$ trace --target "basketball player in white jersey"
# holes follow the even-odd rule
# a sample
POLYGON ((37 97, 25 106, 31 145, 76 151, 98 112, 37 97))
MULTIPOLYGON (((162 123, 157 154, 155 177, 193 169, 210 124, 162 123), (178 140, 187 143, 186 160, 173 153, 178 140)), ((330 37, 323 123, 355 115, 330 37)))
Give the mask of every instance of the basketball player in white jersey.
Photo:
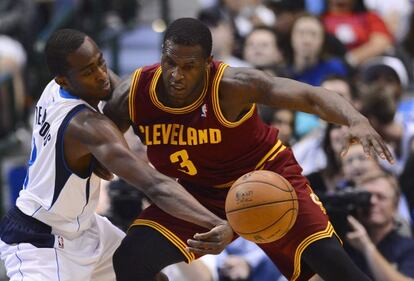
POLYGON ((12 280, 38 281, 53 280, 81 281, 92 280, 106 281, 115 279, 112 262, 112 256, 124 236, 123 232, 110 223, 107 219, 96 214, 95 209, 98 201, 100 180, 93 172, 100 163, 107 169, 116 174, 141 190, 156 204, 166 212, 209 229, 203 236, 211 242, 211 248, 219 252, 231 241, 233 233, 228 224, 203 207, 175 181, 159 173, 134 155, 129 149, 121 133, 113 123, 97 110, 99 102, 109 98, 117 77, 113 73, 109 74, 101 52, 91 38, 78 31, 66 29, 55 32, 48 41, 46 48, 46 59, 50 71, 55 78, 46 86, 36 106, 32 142, 32 148, 27 176, 15 206, 9 211, 0 223, 0 252, 6 266, 8 276, 12 280))

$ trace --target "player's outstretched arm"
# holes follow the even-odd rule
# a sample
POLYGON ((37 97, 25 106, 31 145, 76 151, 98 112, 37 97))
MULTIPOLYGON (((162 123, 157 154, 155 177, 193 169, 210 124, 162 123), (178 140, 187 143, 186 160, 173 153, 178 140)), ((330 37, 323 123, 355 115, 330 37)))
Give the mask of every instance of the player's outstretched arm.
POLYGON ((130 125, 129 108, 129 92, 132 79, 132 75, 122 81, 117 81, 116 86, 113 92, 110 100, 105 105, 103 110, 104 114, 112 120, 118 127, 122 132, 126 132, 130 125))
POLYGON ((126 142, 122 134, 111 120, 105 116, 96 112, 85 110, 76 115, 71 122, 65 134, 65 138, 75 139, 102 164, 106 168, 143 192, 159 207, 164 211, 176 217, 201 226, 207 229, 214 229, 215 233, 218 238, 212 244, 211 253, 219 253, 231 240, 233 236, 233 232, 227 221, 221 219, 212 213, 203 206, 176 181, 160 173, 151 167, 145 162, 137 157, 130 151, 126 142))
POLYGON ((380 136, 372 127, 367 118, 358 112, 348 101, 338 94, 320 87, 316 87, 290 79, 270 76, 263 72, 254 69, 246 68, 228 68, 225 73, 225 78, 221 86, 220 93, 227 92, 238 93, 238 102, 240 107, 244 104, 259 103, 275 107, 284 108, 316 114, 328 122, 350 126, 349 135, 345 140, 343 152, 346 153, 349 143, 357 141, 362 144, 367 155, 377 153, 381 158, 386 159, 392 163, 393 157, 380 136))

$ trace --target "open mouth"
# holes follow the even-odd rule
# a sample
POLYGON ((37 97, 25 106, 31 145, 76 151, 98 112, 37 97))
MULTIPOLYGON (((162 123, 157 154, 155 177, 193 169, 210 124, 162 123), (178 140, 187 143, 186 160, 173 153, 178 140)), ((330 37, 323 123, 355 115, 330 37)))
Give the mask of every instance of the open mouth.
POLYGON ((102 89, 105 90, 110 90, 111 86, 111 84, 109 80, 108 80, 102 85, 102 89))

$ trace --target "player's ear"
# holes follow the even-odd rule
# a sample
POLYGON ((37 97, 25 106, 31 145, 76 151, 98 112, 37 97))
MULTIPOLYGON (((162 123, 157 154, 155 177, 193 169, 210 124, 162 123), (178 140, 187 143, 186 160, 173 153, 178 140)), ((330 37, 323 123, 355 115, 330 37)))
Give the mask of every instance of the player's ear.
POLYGON ((67 80, 64 76, 56 76, 54 80, 56 80, 54 81, 62 87, 62 88, 67 89, 69 86, 69 84, 67 80))

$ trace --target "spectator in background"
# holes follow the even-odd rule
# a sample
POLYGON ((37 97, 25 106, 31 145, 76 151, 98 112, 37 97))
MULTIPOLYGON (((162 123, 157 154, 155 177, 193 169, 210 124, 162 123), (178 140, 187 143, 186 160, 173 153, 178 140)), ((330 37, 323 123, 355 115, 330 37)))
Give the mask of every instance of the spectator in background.
POLYGON ((408 0, 395 0, 391 1, 377 0, 364 0, 364 4, 369 10, 374 11, 379 14, 387 26, 389 30, 395 37, 397 42, 401 42, 407 33, 408 28, 411 14, 412 10, 412 1, 408 0))
MULTIPOLYGON (((26 53, 31 49, 31 44, 33 36, 33 20, 35 13, 34 3, 30 0, 2 0, 0 4, 0 75, 11 75, 13 85, 12 89, 13 93, 7 93, 14 96, 14 106, 13 110, 16 112, 19 119, 22 117, 25 106, 25 84, 24 73, 27 57, 26 53)), ((11 108, 0 108, 3 112, 11 108)), ((5 91, 4 87, 1 91, 5 91)))
MULTIPOLYGON (((387 88, 397 106, 396 121, 403 123, 403 124, 414 123, 414 98, 407 98, 403 99, 411 80, 412 73, 409 72, 401 60, 397 57, 385 56, 379 56, 369 60, 360 66, 360 79, 366 85, 370 85, 374 84, 378 85, 378 88, 387 88)), ((363 84, 361 88, 365 88, 363 84)))
POLYGON ((210 8, 199 11, 198 15, 198 19, 208 26, 211 32, 213 41, 212 52, 215 59, 220 60, 229 65, 235 67, 246 67, 251 66, 250 64, 237 57, 233 55, 233 51, 235 47, 234 30, 233 26, 230 20, 226 15, 219 13, 213 8, 210 8))
MULTIPOLYGON (((414 177, 413 173, 414 169, 414 154, 410 154, 410 155, 407 160, 404 171, 403 172, 399 178, 399 182, 401 189, 403 193, 406 197, 408 202, 411 218, 411 221, 414 221, 414 187, 413 189, 414 183, 414 177)), ((412 224, 412 229, 414 234, 414 224, 412 224)))
POLYGON ((321 195, 327 193, 332 193, 347 186, 343 173, 340 153, 342 149, 341 141, 347 130, 347 127, 333 124, 328 124, 321 144, 321 148, 314 155, 314 161, 324 162, 319 169, 307 175, 309 182, 316 194, 321 195))
POLYGON ((293 26, 291 36, 291 41, 292 55, 288 58, 289 62, 289 73, 292 78, 318 87, 326 77, 333 75, 338 75, 345 76, 347 73, 347 69, 344 63, 339 58, 334 58, 326 52, 325 46, 325 29, 318 17, 308 14, 303 14, 297 18, 293 26))
POLYGON ((402 123, 395 120, 396 108, 396 103, 393 94, 394 89, 393 89, 392 85, 384 85, 375 83, 366 88, 364 93, 361 94, 361 111, 369 120, 372 125, 376 130, 392 148, 395 160, 394 165, 389 165, 383 162, 385 168, 391 171, 398 176, 403 172, 408 156, 414 152, 414 123, 402 123))
POLYGON ((238 0, 218 0, 216 4, 211 9, 217 14, 229 19, 233 27, 235 43, 233 51, 235 56, 242 57, 242 47, 245 36, 256 26, 264 25, 267 26, 272 26, 275 20, 274 15, 262 2, 264 0, 246 0, 242 1, 238 0))
POLYGON ((284 56, 285 56, 289 53, 290 39, 290 35, 292 28, 293 24, 298 16, 305 12, 305 5, 304 0, 267 0, 266 4, 273 12, 275 14, 276 18, 274 25, 274 28, 278 35, 279 42, 278 43, 284 56))
MULTIPOLYGON (((272 75, 278 75, 283 71, 284 59, 282 54, 278 46, 278 38, 276 32, 270 27, 260 26, 256 27, 246 36, 243 51, 243 59, 251 65, 256 68, 267 72, 272 75)), ((214 43, 214 37, 213 40, 214 43)))
POLYGON ((397 233, 395 220, 400 193, 396 179, 390 175, 378 173, 376 174, 371 174, 361 182, 361 189, 371 193, 371 206, 367 209, 360 209, 356 217, 349 217, 349 222, 351 230, 347 235, 346 241, 352 246, 348 248, 348 252, 358 266, 375 280, 403 281, 408 281, 414 279, 414 242, 412 238, 404 237, 397 233))
POLYGON ((230 244, 229 244, 223 252, 216 257, 216 262, 218 273, 218 281, 268 281, 273 280, 275 281, 281 279, 286 280, 281 274, 270 259, 257 245, 240 237, 230 244))
POLYGON ((357 66, 368 59, 375 56, 383 54, 391 48, 393 43, 393 38, 382 19, 376 13, 368 11, 361 0, 327 0, 327 11, 322 16, 323 22, 328 32, 335 35, 347 48, 346 61, 352 66, 357 66))
MULTIPOLYGON (((345 76, 347 73, 347 67, 339 58, 331 58, 327 53, 325 47, 325 32, 323 24, 318 17, 308 14, 303 14, 296 19, 293 26, 291 37, 292 56, 288 58, 288 69, 287 73, 290 78, 316 86, 319 86, 325 78, 331 75, 340 75, 345 76)), ((301 138, 321 125, 318 117, 307 113, 297 112, 295 119, 295 135, 301 138)))
MULTIPOLYGON (((342 163, 344 178, 347 182, 347 186, 354 187, 358 187, 362 185, 365 178, 370 175, 377 175, 383 173, 383 169, 380 165, 379 160, 376 158, 367 157, 363 150, 361 145, 357 144, 350 146, 347 154, 343 156, 342 163)), ((410 226, 411 223, 410 210, 405 196, 403 194, 400 198, 397 210, 399 220, 401 223, 399 230, 400 233, 407 235, 411 235, 410 226)))
MULTIPOLYGON (((339 126, 331 125, 325 128, 324 126, 315 130, 307 136, 293 145, 292 149, 293 149, 297 160, 301 165, 303 169, 303 174, 306 175, 316 172, 317 178, 320 178, 318 173, 325 169, 333 169, 332 172, 337 173, 336 169, 338 165, 333 164, 334 158, 338 158, 340 149, 339 147, 328 148, 338 143, 339 143, 345 132, 339 126), (329 159, 328 154, 333 154, 327 151, 334 149, 338 155, 329 159)), ((358 103, 359 98, 353 85, 347 78, 340 76, 334 75, 326 78, 321 86, 327 89, 338 93, 352 103, 354 107, 359 108, 358 103)), ((321 186, 321 190, 328 190, 322 186, 321 186)))
POLYGON ((267 107, 268 106, 259 105, 259 113, 261 118, 265 123, 278 129, 278 137, 282 142, 286 146, 291 146, 295 143, 294 130, 294 111, 286 109, 278 108, 278 109, 267 107))
POLYGON ((408 69, 413 70, 414 66, 414 15, 413 17, 414 13, 413 11, 410 16, 408 28, 407 33, 399 46, 400 47, 399 51, 405 56, 408 63, 408 69))
POLYGON ((228 9, 233 18, 235 26, 239 34, 244 37, 256 26, 264 25, 269 26, 273 26, 275 18, 273 13, 263 4, 263 0, 246 0, 242 1, 238 0, 220 0, 228 9))
POLYGON ((346 154, 340 159, 344 177, 348 184, 347 185, 352 187, 359 186, 364 178, 368 174, 373 173, 378 174, 382 170, 377 158, 371 158, 367 157, 363 150, 361 145, 356 144, 351 146, 350 146, 346 154))
POLYGON ((270 125, 275 127, 279 129, 278 137, 282 142, 284 144, 287 146, 291 146, 295 141, 294 136, 294 112, 290 110, 286 109, 277 109, 273 112, 272 119, 270 125))

